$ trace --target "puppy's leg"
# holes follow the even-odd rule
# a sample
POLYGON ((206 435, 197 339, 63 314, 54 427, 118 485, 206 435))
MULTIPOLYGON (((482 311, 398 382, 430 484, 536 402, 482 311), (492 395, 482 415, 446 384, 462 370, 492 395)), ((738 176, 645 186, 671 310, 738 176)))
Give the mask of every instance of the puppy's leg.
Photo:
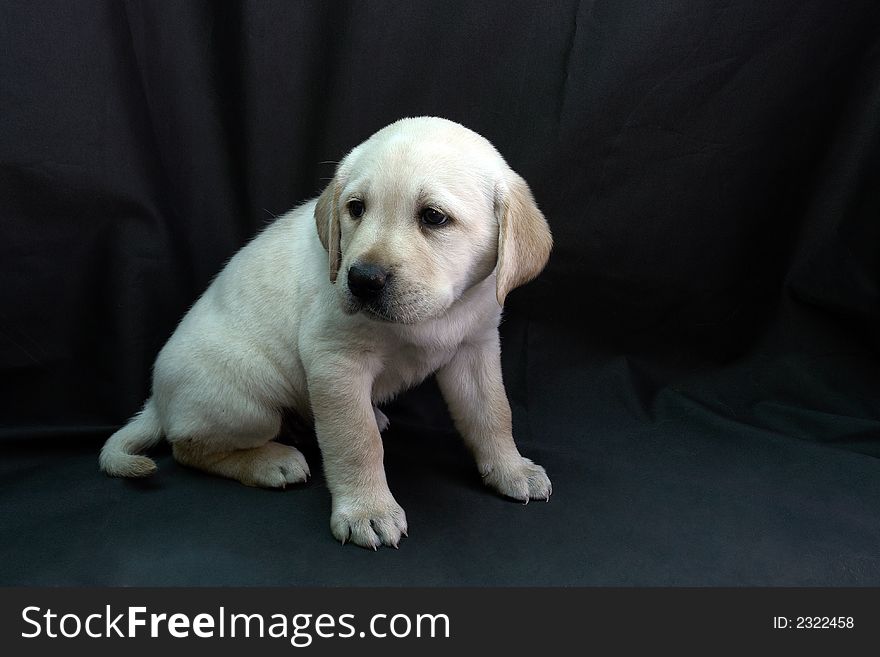
POLYGON ((360 546, 375 549, 381 544, 396 547, 407 529, 406 515, 388 488, 383 463, 384 451, 371 400, 372 380, 363 373, 363 363, 328 363, 325 359, 318 371, 309 376, 309 391, 314 414, 317 438, 322 454, 326 479, 332 498, 331 531, 336 538, 344 543, 350 541, 360 546))
POLYGON ((463 344, 451 361, 437 372, 437 380, 457 428, 475 457, 480 472, 486 483, 504 495, 526 502, 530 499, 549 499, 552 487, 544 468, 521 456, 512 438, 511 413, 503 383, 500 360, 500 351, 497 333, 478 344, 463 344))
POLYGON ((305 457, 296 448, 273 441, 280 429, 281 419, 277 413, 268 412, 257 417, 251 417, 245 422, 238 422, 233 428, 229 423, 213 426, 200 426, 196 431, 189 425, 185 433, 171 429, 168 436, 176 460, 181 464, 240 481, 246 485, 273 488, 304 482, 310 474, 305 457))

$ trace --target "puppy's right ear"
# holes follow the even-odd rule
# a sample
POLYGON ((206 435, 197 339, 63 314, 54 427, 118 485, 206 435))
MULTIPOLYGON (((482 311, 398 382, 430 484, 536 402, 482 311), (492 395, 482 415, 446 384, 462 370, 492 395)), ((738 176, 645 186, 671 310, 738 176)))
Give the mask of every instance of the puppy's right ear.
POLYGON ((329 276, 331 283, 335 283, 341 262, 340 243, 339 196, 339 186, 335 177, 327 186, 318 199, 314 212, 317 231, 321 243, 328 252, 329 262, 329 276))

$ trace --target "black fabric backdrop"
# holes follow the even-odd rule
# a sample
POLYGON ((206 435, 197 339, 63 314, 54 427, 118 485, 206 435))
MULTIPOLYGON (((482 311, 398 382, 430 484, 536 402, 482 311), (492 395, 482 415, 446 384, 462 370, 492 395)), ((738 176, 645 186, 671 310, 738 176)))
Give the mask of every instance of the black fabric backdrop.
MULTIPOLYGON (((0 584, 638 584, 643 585, 880 584, 880 19, 876 2, 669 0, 554 2, 19 2, 0 5, 0 447, 0 584), (343 153, 395 118, 423 113, 455 119, 488 137, 530 184, 554 231, 556 250, 541 279, 511 294, 502 331, 505 374, 521 451, 546 466, 555 486, 551 502, 517 505, 487 492, 453 431, 432 381, 404 396, 388 410, 393 425, 385 439, 389 484, 408 514, 411 532, 399 551, 340 547, 328 533, 330 497, 321 479, 284 493, 253 489, 176 466, 165 447, 156 450, 161 472, 147 481, 110 480, 97 472, 98 447, 147 397, 151 362, 183 313, 232 254, 274 216, 319 192, 343 153)), ((306 445, 315 472, 320 456, 306 445)))

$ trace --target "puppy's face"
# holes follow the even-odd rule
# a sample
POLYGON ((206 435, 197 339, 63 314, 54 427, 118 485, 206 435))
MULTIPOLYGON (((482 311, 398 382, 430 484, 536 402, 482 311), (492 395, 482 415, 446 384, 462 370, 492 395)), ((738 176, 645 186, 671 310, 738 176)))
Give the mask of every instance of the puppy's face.
MULTIPOLYGON (((519 258, 524 266, 519 279, 536 276, 546 263, 550 247, 549 229, 521 179, 512 172, 488 141, 459 125, 437 118, 404 119, 377 133, 346 156, 315 208, 317 230, 329 254, 329 272, 346 313, 360 312, 377 321, 411 324, 443 314, 469 287, 489 277, 496 269, 501 251, 517 252, 516 238, 509 239, 505 250, 503 230, 512 202, 524 213, 519 222, 526 227, 525 237, 531 244, 519 258)), ((512 272, 512 285, 499 292, 499 303, 508 289, 519 283, 512 272)))

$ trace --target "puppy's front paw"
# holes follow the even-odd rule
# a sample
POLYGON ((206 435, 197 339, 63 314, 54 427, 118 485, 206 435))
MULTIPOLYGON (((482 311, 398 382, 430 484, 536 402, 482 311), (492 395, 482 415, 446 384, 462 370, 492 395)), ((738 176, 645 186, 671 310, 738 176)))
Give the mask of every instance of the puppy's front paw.
POLYGON ((401 538, 406 536, 407 524, 405 512, 390 495, 373 501, 365 501, 349 498, 338 502, 334 500, 330 523, 333 536, 344 544, 350 542, 363 547, 375 550, 381 545, 397 548, 401 538))
POLYGON ((529 459, 521 457, 510 463, 505 462, 488 465, 480 468, 485 483, 506 496, 528 503, 529 499, 539 499, 548 501, 552 491, 552 485, 543 467, 534 463, 529 459))

